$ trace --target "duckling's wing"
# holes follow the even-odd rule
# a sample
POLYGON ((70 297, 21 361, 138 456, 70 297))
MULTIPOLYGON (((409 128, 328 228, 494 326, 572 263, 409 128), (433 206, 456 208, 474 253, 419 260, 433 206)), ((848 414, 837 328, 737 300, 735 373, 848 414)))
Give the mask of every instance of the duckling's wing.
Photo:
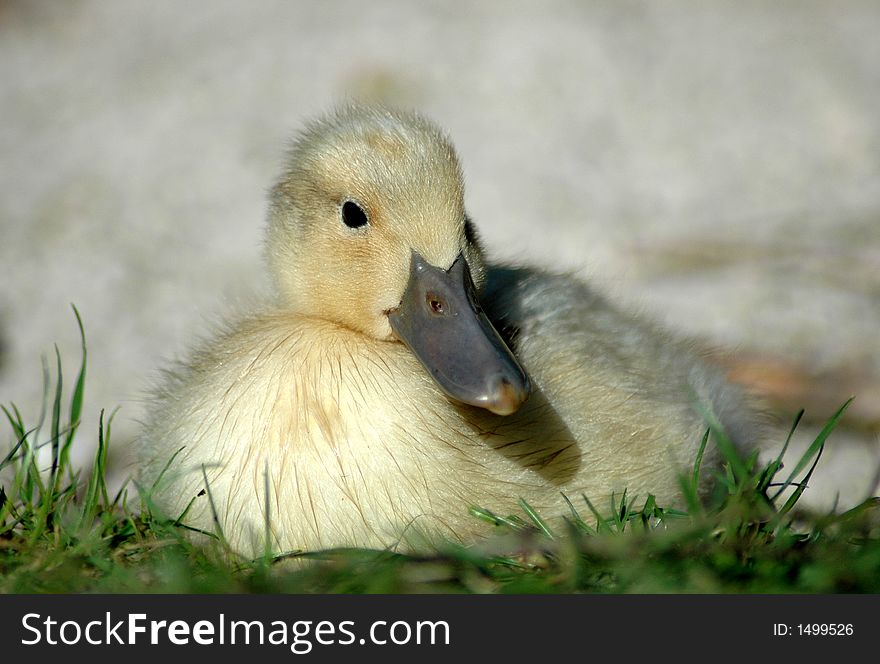
POLYGON ((595 394, 603 388, 629 392, 656 406, 658 414, 680 407, 688 407, 698 426, 707 408, 718 418, 733 441, 746 450, 761 436, 761 429, 743 392, 729 382, 721 369, 703 360, 693 349, 693 344, 676 338, 644 317, 618 308, 581 280, 571 275, 556 274, 532 268, 497 265, 489 267, 486 285, 481 294, 481 305, 538 387, 559 379, 557 373, 566 370, 566 388, 576 392, 578 380, 592 389, 581 389, 582 394, 595 394))

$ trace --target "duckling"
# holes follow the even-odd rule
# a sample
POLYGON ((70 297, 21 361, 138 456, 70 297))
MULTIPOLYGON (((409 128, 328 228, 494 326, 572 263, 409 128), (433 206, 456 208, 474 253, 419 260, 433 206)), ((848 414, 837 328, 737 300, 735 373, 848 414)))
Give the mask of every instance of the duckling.
MULTIPOLYGON (((680 504, 679 474, 693 463, 707 425, 695 401, 714 412, 736 444, 747 445, 758 431, 743 394, 687 346, 638 316, 620 310, 578 279, 531 268, 490 265, 465 209, 462 172, 452 143, 436 125, 416 113, 348 105, 308 125, 290 150, 286 168, 271 191, 265 254, 274 289, 274 300, 230 325, 168 373, 152 403, 141 441, 140 482, 155 507, 197 529, 211 533, 218 525, 230 546, 242 554, 340 547, 403 547, 438 538, 472 542, 487 531, 467 510, 474 504, 506 515, 522 497, 551 522, 567 512, 562 495, 600 500, 626 489, 629 496, 654 494, 660 504, 680 504)), ((702 463, 718 463, 718 455, 711 446, 702 463)))

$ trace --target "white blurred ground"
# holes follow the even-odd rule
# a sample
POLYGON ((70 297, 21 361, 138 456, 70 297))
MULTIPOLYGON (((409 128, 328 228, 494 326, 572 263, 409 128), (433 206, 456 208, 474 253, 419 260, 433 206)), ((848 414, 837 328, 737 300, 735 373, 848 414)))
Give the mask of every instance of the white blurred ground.
POLYGON ((16 402, 31 422, 39 411, 40 361, 58 341, 72 382, 79 347, 69 303, 76 303, 86 323, 90 354, 84 440, 94 440, 98 409, 122 406, 113 431, 117 447, 133 438, 142 409, 138 399, 161 360, 179 354, 208 322, 261 288, 260 246, 266 191, 278 167, 284 143, 302 120, 350 95, 417 107, 449 129, 468 175, 468 207, 494 255, 579 271, 609 293, 712 345, 732 348, 748 360, 749 374, 734 355, 733 371, 771 394, 783 429, 800 405, 821 422, 852 392, 858 397, 845 430, 833 438, 808 499, 828 505, 836 492, 851 503, 867 492, 880 456, 880 50, 880 2, 382 2, 129 2, 0 0, 0 403, 16 402))

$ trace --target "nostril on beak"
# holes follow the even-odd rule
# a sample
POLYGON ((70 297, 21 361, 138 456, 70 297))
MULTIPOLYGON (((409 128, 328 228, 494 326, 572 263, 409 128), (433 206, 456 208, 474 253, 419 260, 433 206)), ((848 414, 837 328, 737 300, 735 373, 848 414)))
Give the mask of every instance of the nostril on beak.
POLYGON ((436 315, 442 315, 446 313, 447 308, 442 298, 432 293, 428 293, 426 297, 426 303, 431 312, 436 315))

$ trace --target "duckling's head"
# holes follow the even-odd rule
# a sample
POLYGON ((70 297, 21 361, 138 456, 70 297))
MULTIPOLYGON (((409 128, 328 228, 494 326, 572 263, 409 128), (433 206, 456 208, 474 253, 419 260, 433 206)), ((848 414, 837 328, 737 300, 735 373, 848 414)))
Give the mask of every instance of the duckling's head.
POLYGON ((480 308, 474 292, 485 282, 486 269, 483 255, 464 208, 462 171, 451 143, 435 125, 415 114, 380 108, 348 106, 308 126, 290 150, 286 170, 272 190, 266 251, 271 275, 283 306, 300 315, 331 321, 377 339, 405 343, 450 397, 504 415, 515 411, 529 395, 529 380, 480 308))

